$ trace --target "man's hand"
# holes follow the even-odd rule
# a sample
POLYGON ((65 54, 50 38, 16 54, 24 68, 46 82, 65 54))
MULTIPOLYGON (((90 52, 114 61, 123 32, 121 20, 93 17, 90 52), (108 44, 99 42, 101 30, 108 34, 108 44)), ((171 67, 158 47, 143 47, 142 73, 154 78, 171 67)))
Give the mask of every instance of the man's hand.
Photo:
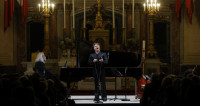
POLYGON ((97 62, 99 60, 95 59, 94 58, 93 62, 97 62))
POLYGON ((101 57, 102 58, 98 61, 103 62, 103 58, 101 57))

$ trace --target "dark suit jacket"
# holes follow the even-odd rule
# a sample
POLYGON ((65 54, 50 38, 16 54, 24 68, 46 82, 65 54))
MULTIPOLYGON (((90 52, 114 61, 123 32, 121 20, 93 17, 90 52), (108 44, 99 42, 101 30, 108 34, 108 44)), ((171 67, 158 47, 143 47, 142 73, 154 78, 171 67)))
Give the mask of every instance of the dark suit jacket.
POLYGON ((35 67, 34 68, 35 72, 39 73, 41 76, 46 76, 48 73, 48 75, 52 75, 53 73, 51 71, 47 70, 45 64, 43 62, 39 61, 35 63, 35 67))
MULTIPOLYGON (((99 54, 94 53, 90 54, 88 62, 89 64, 94 66, 95 68, 95 62, 94 64, 93 60, 96 59, 99 61, 102 57, 103 59, 103 63, 101 68, 103 69, 104 68, 104 64, 108 64, 108 59, 106 53, 100 51, 99 54)), ((99 63, 101 62, 96 62, 99 63)))

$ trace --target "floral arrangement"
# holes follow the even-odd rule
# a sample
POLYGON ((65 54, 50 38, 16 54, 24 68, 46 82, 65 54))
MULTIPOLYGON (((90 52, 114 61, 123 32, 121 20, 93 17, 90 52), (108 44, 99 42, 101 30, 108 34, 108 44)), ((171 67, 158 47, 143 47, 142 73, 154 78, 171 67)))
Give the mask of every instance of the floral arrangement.
MULTIPOLYGON (((62 51, 62 54, 64 56, 70 55, 67 53, 67 50, 70 50, 70 52, 75 48, 75 44, 73 40, 69 38, 68 37, 64 38, 64 40, 60 41, 60 45, 59 46, 62 51)), ((71 54, 71 53, 70 54, 71 54)))
POLYGON ((138 51, 139 47, 139 43, 140 44, 136 39, 128 39, 126 45, 126 46, 128 50, 135 51, 135 52, 138 51))
POLYGON ((69 49, 72 50, 75 46, 75 44, 72 39, 71 39, 67 37, 68 38, 63 39, 65 40, 60 41, 60 49, 65 50, 69 49))
POLYGON ((139 49, 139 43, 136 39, 130 38, 131 39, 127 39, 126 44, 121 45, 120 49, 121 47, 121 51, 122 50, 133 52, 137 52, 139 49))

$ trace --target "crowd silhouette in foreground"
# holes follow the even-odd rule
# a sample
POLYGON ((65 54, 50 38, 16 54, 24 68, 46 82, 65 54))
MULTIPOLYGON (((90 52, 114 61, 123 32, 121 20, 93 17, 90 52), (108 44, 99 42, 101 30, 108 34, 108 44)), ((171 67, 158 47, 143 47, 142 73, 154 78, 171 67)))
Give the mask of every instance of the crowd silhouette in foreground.
POLYGON ((65 105, 71 106, 75 105, 75 102, 72 100, 66 99, 66 89, 60 80, 54 75, 50 75, 45 77, 41 77, 38 73, 34 73, 31 75, 26 75, 22 74, 22 75, 16 73, 14 74, 0 74, 0 106, 67 106, 65 105))
MULTIPOLYGON (((31 74, 21 74, 17 73, 9 74, 0 74, 0 106, 66 106, 66 105, 70 106, 74 106, 75 104, 74 100, 67 99, 67 92, 66 88, 62 82, 54 75, 50 75, 43 77, 39 74, 35 72, 31 74)), ((199 74, 195 74, 192 70, 187 70, 189 71, 185 71, 184 75, 180 76, 171 74, 168 75, 164 73, 156 73, 151 76, 151 83, 146 84, 144 90, 142 98, 140 100, 140 105, 143 106, 194 106, 199 103, 200 89, 200 78, 199 74)))
POLYGON ((191 70, 186 70, 183 76, 173 75, 172 74, 168 75, 167 75, 163 73, 157 74, 153 74, 152 76, 151 83, 146 84, 146 85, 144 89, 143 96, 140 101, 140 105, 143 106, 197 106, 195 105, 199 104, 200 88, 200 76, 192 72, 194 71, 191 70))

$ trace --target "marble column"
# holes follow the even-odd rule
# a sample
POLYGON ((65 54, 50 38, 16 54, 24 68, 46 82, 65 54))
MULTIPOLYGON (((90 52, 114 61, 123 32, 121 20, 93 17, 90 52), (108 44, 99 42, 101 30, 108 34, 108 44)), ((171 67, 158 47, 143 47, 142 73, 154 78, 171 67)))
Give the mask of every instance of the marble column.
POLYGON ((171 33, 172 31, 171 35, 172 33, 171 38, 171 65, 172 63, 171 67, 172 66, 171 68, 172 72, 170 73, 175 74, 179 74, 180 72, 180 23, 176 13, 174 10, 175 10, 175 5, 171 5, 170 7, 171 11, 171 33))
POLYGON ((50 19, 49 23, 49 27, 50 25, 49 30, 49 37, 50 45, 49 43, 50 47, 50 55, 51 53, 50 58, 53 59, 57 59, 58 57, 58 51, 57 53, 58 49, 58 45, 57 38, 58 40, 57 31, 57 13, 55 10, 53 14, 51 14, 49 21, 50 19))

